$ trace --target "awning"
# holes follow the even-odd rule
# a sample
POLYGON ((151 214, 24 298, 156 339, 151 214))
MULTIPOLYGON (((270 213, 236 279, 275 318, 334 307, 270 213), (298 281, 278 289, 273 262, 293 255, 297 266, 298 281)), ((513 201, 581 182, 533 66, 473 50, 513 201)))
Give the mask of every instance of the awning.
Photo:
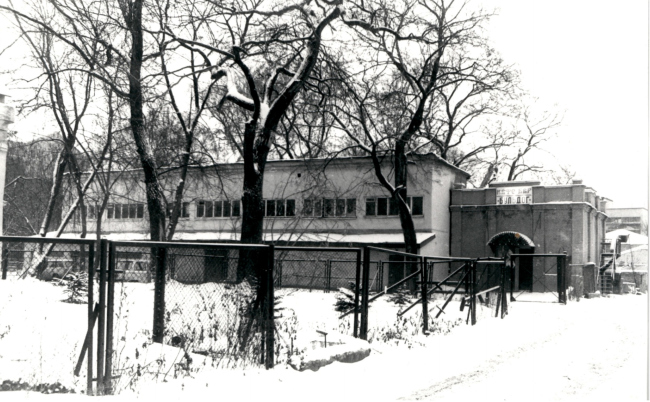
MULTIPOLYGON (((304 233, 264 233, 264 240, 267 242, 279 242, 298 243, 302 242, 319 243, 335 243, 384 244, 402 244, 405 242, 401 233, 348 234, 328 233, 319 233, 308 232, 304 233)), ((233 232, 177 232, 174 236, 174 240, 181 241, 238 241, 241 234, 233 232)), ((122 233, 110 233, 102 236, 102 238, 115 241, 145 241, 150 240, 149 234, 141 232, 124 232, 122 233)), ((427 243, 435 238, 435 233, 427 232, 418 232, 416 235, 418 245, 422 245, 427 243)), ((64 233, 60 238, 78 238, 80 234, 70 233, 64 233)), ((95 239, 95 233, 86 235, 88 239, 95 239)), ((48 233, 48 237, 53 237, 53 233, 48 233)))

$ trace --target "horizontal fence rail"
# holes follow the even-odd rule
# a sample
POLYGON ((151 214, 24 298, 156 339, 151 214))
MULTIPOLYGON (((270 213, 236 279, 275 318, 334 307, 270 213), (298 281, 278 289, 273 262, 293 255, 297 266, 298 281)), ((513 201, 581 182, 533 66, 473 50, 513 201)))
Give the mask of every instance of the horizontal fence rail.
MULTIPOLYGON (((340 321, 356 338, 369 339, 370 303, 383 296, 392 301, 408 296, 396 312, 397 319, 417 307, 421 309, 422 331, 428 334, 430 323, 443 314, 450 305, 459 305, 462 312, 467 307, 467 322, 477 323, 477 311, 486 311, 504 318, 508 311, 508 301, 514 301, 516 263, 528 257, 548 261, 536 275, 534 283, 557 296, 560 303, 567 303, 567 288, 582 286, 581 267, 573 269, 566 254, 514 254, 506 258, 477 258, 420 255, 378 247, 297 247, 227 243, 127 241, 0 236, 1 247, 2 291, 11 295, 11 303, 0 304, 0 356, 9 352, 4 349, 3 324, 14 325, 16 309, 31 317, 44 317, 35 321, 27 359, 17 359, 9 365, 0 364, 0 378, 44 378, 64 385, 82 382, 88 395, 107 395, 129 386, 129 378, 146 366, 146 375, 156 375, 181 368, 189 371, 198 360, 217 368, 253 364, 272 368, 277 361, 281 347, 293 349, 293 338, 280 330, 292 318, 283 312, 282 299, 298 292, 322 292, 318 300, 337 300, 336 311, 340 321), (172 366, 165 366, 166 358, 156 359, 157 371, 149 364, 140 367, 142 353, 154 344, 161 355, 174 355, 172 366), (37 366, 43 368, 37 374, 24 371, 37 366), (64 326, 64 330, 52 331, 49 325, 64 326), (556 288, 549 288, 550 278, 557 279, 556 288), (35 295, 46 303, 32 303, 35 295), (64 334, 49 338, 48 333, 64 334), (506 296, 510 287, 510 300, 506 296)), ((303 310, 313 315, 318 314, 310 305, 303 310)))

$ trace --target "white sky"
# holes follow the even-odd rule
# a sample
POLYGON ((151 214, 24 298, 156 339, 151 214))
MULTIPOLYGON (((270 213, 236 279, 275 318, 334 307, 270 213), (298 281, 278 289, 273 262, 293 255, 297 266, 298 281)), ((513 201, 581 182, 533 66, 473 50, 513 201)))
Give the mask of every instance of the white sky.
POLYGON ((648 2, 644 0, 625 0, 617 2, 598 0, 484 0, 485 8, 499 8, 498 16, 493 18, 489 32, 494 46, 508 62, 517 64, 522 73, 523 86, 545 104, 557 104, 559 108, 566 111, 563 125, 554 144, 545 147, 564 163, 569 163, 586 185, 593 187, 599 195, 613 199, 615 207, 648 206, 648 2))
MULTIPOLYGON (((558 131, 558 139, 545 147, 563 164, 569 164, 586 185, 593 187, 599 194, 614 200, 615 207, 629 207, 648 206, 648 2, 643 0, 625 0, 615 3, 602 0, 481 0, 487 9, 500 9, 490 24, 489 34, 494 46, 508 63, 515 64, 522 71, 522 86, 546 105, 557 104, 558 109, 566 111, 563 125, 558 131)), ((30 123, 16 121, 15 129, 36 132, 42 131, 42 127, 34 127, 34 118, 30 123)), ((0 77, 0 89, 6 81, 6 77, 0 77)))

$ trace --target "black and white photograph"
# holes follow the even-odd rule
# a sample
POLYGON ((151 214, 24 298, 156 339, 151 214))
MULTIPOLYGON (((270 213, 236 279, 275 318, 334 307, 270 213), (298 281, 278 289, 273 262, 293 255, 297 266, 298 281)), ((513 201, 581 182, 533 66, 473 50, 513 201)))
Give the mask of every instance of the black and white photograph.
POLYGON ((649 104, 649 2, 640 0, 163 0, 0 0, 0 400, 105 400, 342 401, 650 401, 648 264, 649 104))

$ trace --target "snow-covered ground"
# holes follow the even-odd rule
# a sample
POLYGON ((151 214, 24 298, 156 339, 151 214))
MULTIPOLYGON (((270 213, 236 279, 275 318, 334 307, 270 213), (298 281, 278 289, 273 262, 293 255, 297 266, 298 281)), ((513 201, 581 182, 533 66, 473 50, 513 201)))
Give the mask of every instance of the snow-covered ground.
MULTIPOLYGON (((121 315, 115 324, 118 343, 116 367, 123 369, 117 383, 121 393, 108 399, 152 399, 207 398, 225 400, 252 400, 257 399, 291 401, 370 400, 614 400, 644 400, 646 396, 648 339, 647 296, 625 295, 562 304, 526 301, 532 295, 523 295, 509 306, 509 314, 504 320, 488 316, 494 309, 482 307, 477 326, 465 325, 466 311, 460 313, 458 302, 452 302, 432 335, 424 336, 417 329, 419 309, 415 308, 402 319, 396 320, 397 307, 382 297, 371 305, 369 322, 372 353, 364 361, 350 364, 336 362, 317 371, 297 372, 283 363, 268 371, 256 366, 234 369, 207 367, 174 377, 173 368, 169 363, 156 366, 157 376, 135 375, 134 369, 139 364, 143 372, 163 354, 169 359, 179 356, 175 348, 161 349, 147 343, 148 330, 151 326, 153 289, 149 284, 117 284, 116 307, 121 315)), ((62 303, 62 288, 29 279, 22 281, 0 281, 0 380, 21 378, 35 383, 57 381, 83 389, 86 377, 73 378, 70 374, 78 356, 85 329, 86 306, 62 303)), ((292 334, 296 338, 292 347, 299 349, 316 336, 315 330, 348 332, 351 318, 340 320, 333 308, 336 292, 326 293, 281 289, 284 318, 278 323, 291 330, 280 331, 279 344, 290 347, 292 334)), ((53 398, 31 392, 0 393, 4 397, 53 398)))

